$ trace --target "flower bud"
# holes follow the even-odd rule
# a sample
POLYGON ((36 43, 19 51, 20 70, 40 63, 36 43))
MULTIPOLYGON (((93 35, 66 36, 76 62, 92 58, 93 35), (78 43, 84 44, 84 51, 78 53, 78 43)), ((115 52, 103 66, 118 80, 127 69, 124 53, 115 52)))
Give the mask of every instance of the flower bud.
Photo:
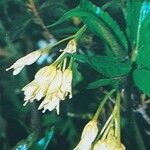
POLYGON ((71 86, 72 82, 72 70, 71 69, 67 69, 63 72, 62 83, 61 88, 60 88, 62 92, 62 94, 63 92, 66 97, 69 93, 69 98, 72 98, 72 84, 71 86))
POLYGON ((40 51, 35 51, 19 59, 10 67, 5 70, 7 71, 11 69, 14 69, 13 74, 14 75, 15 75, 19 74, 21 70, 22 70, 25 65, 31 65, 32 64, 41 56, 42 52, 40 51))
POLYGON ((70 41, 69 42, 66 47, 63 51, 71 54, 76 52, 76 46, 77 48, 75 39, 73 39, 70 41))
POLYGON ((83 130, 81 137, 81 139, 79 143, 74 150, 83 150, 84 147, 90 148, 92 143, 95 139, 97 135, 98 131, 97 121, 95 120, 91 120, 91 121, 87 123, 83 130))
POLYGON ((59 105, 60 101, 58 97, 54 94, 51 94, 47 96, 46 97, 43 101, 38 108, 38 110, 43 109, 41 108, 45 109, 42 111, 43 113, 47 110, 52 111, 54 109, 56 109, 58 115, 59 113, 59 105))

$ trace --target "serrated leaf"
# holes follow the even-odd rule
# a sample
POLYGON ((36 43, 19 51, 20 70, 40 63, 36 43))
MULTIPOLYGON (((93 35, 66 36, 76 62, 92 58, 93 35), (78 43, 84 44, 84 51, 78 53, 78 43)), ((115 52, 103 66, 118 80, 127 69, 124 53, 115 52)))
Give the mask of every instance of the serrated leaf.
POLYGON ((87 89, 94 89, 99 87, 108 85, 112 83, 113 79, 111 79, 105 78, 107 79, 103 79, 97 80, 88 84, 87 89))
POLYGON ((133 74, 134 81, 137 87, 141 90, 147 95, 150 96, 150 70, 142 69, 136 69, 133 74))
POLYGON ((144 2, 142 5, 140 13, 139 26, 140 24, 139 33, 139 37, 138 42, 139 44, 137 46, 137 61, 136 59, 137 64, 145 68, 150 68, 150 31, 149 33, 150 25, 150 2, 144 2))
POLYGON ((133 1, 128 1, 127 6, 127 11, 126 9, 127 15, 126 19, 127 23, 127 28, 128 28, 127 30, 128 36, 131 42, 132 48, 134 48, 137 40, 137 35, 139 23, 140 11, 142 3, 142 1, 138 0, 139 1, 135 1, 131 0, 133 1))
POLYGON ((127 41, 125 36, 116 22, 116 21, 113 20, 108 13, 103 11, 101 8, 96 6, 89 1, 88 0, 85 0, 81 1, 81 9, 82 9, 93 14, 99 18, 99 20, 98 21, 94 20, 92 20, 89 18, 83 18, 83 19, 87 25, 88 25, 90 30, 96 34, 98 36, 104 39, 105 41, 111 49, 115 55, 116 56, 121 60, 124 60, 127 54, 126 54, 128 46, 127 45, 127 41))
POLYGON ((91 57, 89 58, 89 62, 88 62, 91 66, 92 67, 97 71, 105 76, 110 77, 116 77, 125 75, 130 71, 131 67, 131 65, 129 61, 123 62, 119 62, 116 58, 107 56, 96 56, 98 55, 91 57))
POLYGON ((84 63, 88 62, 88 60, 89 56, 84 54, 80 55, 81 54, 68 54, 68 56, 73 57, 75 59, 84 63))
POLYGON ((53 24, 47 27, 52 27, 61 23, 69 19, 74 16, 81 17, 88 27, 88 29, 101 38, 103 38, 106 43, 110 48, 113 52, 114 56, 116 56, 118 59, 123 60, 126 58, 127 54, 127 42, 125 37, 123 33, 120 29, 117 23, 109 16, 107 12, 102 11, 99 7, 97 7, 91 3, 90 2, 86 2, 84 6, 85 7, 77 7, 67 12, 57 21, 53 24))

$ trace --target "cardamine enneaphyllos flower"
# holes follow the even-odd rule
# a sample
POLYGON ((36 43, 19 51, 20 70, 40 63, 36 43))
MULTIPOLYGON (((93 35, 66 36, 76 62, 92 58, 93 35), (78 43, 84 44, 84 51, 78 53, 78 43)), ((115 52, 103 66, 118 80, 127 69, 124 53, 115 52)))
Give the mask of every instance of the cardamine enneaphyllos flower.
POLYGON ((49 86, 47 90, 47 94, 45 95, 47 95, 43 101, 38 108, 39 110, 43 108, 44 110, 41 112, 45 112, 47 110, 51 111, 52 110, 56 108, 57 112, 58 115, 59 113, 59 105, 60 101, 65 99, 65 98, 69 93, 69 98, 73 97, 72 96, 71 86, 72 80, 72 70, 68 69, 66 69, 63 73, 59 70, 57 70, 57 73, 55 77, 51 83, 50 82, 49 86))
POLYGON ((21 70, 22 70, 25 65, 30 65, 34 63, 36 60, 37 62, 37 59, 41 56, 42 52, 37 50, 38 51, 35 51, 31 53, 30 53, 27 55, 17 60, 13 65, 6 69, 6 71, 11 70, 9 69, 14 69, 13 74, 14 75, 15 75, 19 74, 21 70))
POLYGON ((76 45, 76 41, 77 40, 73 39, 69 41, 65 49, 59 51, 64 51, 64 52, 72 54, 76 52, 77 46, 76 45))
POLYGON ((52 65, 44 67, 37 72, 33 81, 26 85, 22 90, 23 91, 24 91, 25 96, 24 101, 25 101, 24 105, 26 105, 28 101, 32 102, 36 99, 39 100, 46 95, 47 90, 49 85, 49 83, 51 83, 56 75, 56 67, 52 65))
POLYGON ((92 143, 95 139, 97 135, 98 131, 98 127, 97 122, 96 120, 91 120, 91 121, 87 123, 83 130, 81 137, 81 139, 79 143, 74 149, 75 150, 90 150, 91 148, 92 143))
POLYGON ((106 138, 104 139, 100 139, 94 146, 93 150, 125 150, 125 149, 124 145, 120 143, 121 144, 118 144, 117 139, 115 136, 115 132, 113 128, 111 128, 106 138))
POLYGON ((112 138, 113 139, 108 139, 100 140, 95 144, 93 150, 125 150, 125 148, 123 144, 120 144, 120 146, 117 145, 117 143, 116 139, 112 138))
MULTIPOLYGON (((34 100, 38 100, 38 101, 44 98, 44 99, 41 103, 38 109, 43 109, 42 113, 43 112, 47 110, 51 111, 51 110, 55 109, 57 110, 57 114, 59 114, 59 107, 60 101, 65 99, 68 95, 70 99, 71 97, 72 99, 72 72, 71 67, 72 63, 71 59, 68 68, 66 63, 67 59, 65 56, 65 53, 72 53, 76 52, 76 43, 75 39, 72 39, 67 45, 63 52, 55 61, 52 65, 44 67, 37 72, 35 76, 33 81, 26 85, 22 90, 23 91, 25 96, 24 101, 25 101, 24 106, 29 102, 33 102, 34 100)), ((7 71, 10 69, 14 69, 13 75, 14 74, 15 75, 19 73, 25 65, 29 65, 33 63, 41 56, 42 52, 38 51, 35 51, 21 58, 14 63, 10 68, 6 69, 7 71)))

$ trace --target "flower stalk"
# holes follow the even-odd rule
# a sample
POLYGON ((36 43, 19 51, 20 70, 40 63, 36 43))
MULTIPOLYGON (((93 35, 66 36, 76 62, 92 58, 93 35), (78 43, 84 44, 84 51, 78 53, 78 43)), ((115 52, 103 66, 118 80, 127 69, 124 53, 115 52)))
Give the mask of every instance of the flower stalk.
POLYGON ((112 89, 104 98, 100 104, 93 118, 93 120, 97 120, 105 104, 109 98, 115 91, 115 89, 112 89))

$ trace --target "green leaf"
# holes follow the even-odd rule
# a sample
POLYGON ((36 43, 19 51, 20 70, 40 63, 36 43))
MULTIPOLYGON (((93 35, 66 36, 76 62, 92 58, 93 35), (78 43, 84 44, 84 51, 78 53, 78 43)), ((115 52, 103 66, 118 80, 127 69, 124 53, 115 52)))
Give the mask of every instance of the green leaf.
POLYGON ((91 13, 99 19, 91 19, 90 17, 84 18, 83 19, 84 21, 92 32, 98 36, 104 39, 105 41, 113 52, 115 56, 119 58, 121 60, 125 59, 127 50, 128 49, 127 42, 126 38, 124 34, 121 30, 117 23, 110 16, 107 12, 105 12, 100 8, 91 3, 90 1, 85 0, 81 2, 81 9, 91 13))
POLYGON ((80 55, 81 54, 66 54, 69 56, 74 58, 75 59, 84 63, 88 62, 88 58, 89 56, 84 54, 80 55))
POLYGON ((141 90, 147 95, 150 96, 150 70, 142 69, 136 69, 133 74, 134 81, 137 87, 141 90))
POLYGON ((129 61, 121 62, 119 62, 116 58, 107 56, 99 56, 95 55, 97 56, 93 56, 89 58, 89 62, 88 62, 91 66, 92 67, 97 71, 105 76, 110 77, 116 77, 125 75, 130 71, 131 67, 131 65, 129 61))
POLYGON ((111 79, 105 78, 107 79, 103 79, 97 80, 88 84, 87 89, 94 89, 99 87, 108 85, 112 83, 113 79, 111 79))
POLYGON ((89 30, 95 34, 99 37, 103 39, 113 52, 114 56, 121 60, 123 60, 126 58, 127 54, 127 42, 125 37, 123 33, 116 22, 110 17, 108 13, 103 11, 98 7, 97 7, 90 2, 89 2, 86 1, 85 5, 84 3, 84 7, 77 7, 67 12, 57 21, 53 24, 47 27, 51 27, 59 24, 69 19, 74 16, 81 17, 87 26, 89 30))
POLYGON ((131 0, 133 1, 128 1, 127 6, 127 11, 126 9, 127 17, 126 19, 127 23, 127 33, 129 38, 131 42, 132 48, 134 48, 137 41, 137 35, 139 23, 140 11, 142 3, 142 0, 137 0, 139 1, 131 0))
POLYGON ((141 66, 141 67, 148 68, 150 69, 150 34, 149 30, 150 28, 150 2, 143 2, 140 13, 139 26, 140 26, 139 29, 139 38, 137 42, 138 42, 137 49, 137 61, 136 59, 137 64, 141 66))

